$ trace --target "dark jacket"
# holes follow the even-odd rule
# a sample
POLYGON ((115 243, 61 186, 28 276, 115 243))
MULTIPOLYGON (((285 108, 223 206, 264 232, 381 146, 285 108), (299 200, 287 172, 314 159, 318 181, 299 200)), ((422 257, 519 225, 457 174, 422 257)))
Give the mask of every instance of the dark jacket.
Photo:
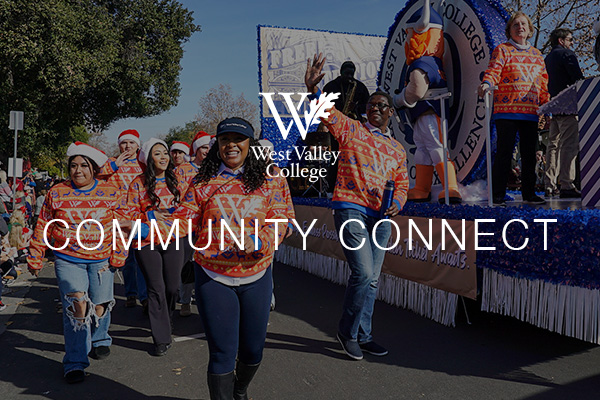
POLYGON ((584 78, 575 53, 571 50, 565 48, 561 45, 556 45, 545 58, 545 63, 549 78, 548 86, 548 90, 551 97, 555 96, 567 87, 584 78))

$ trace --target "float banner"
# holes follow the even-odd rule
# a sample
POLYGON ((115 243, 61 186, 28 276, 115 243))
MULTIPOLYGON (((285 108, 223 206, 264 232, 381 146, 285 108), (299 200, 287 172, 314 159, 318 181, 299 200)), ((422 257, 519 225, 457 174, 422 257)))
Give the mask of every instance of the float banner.
MULTIPOLYGON (((476 280, 476 253, 474 249, 474 225, 472 221, 464 221, 464 240, 462 239, 463 231, 463 220, 445 220, 453 232, 464 245, 464 251, 460 249, 448 228, 443 228, 442 219, 398 216, 393 219, 400 231, 400 240, 397 246, 386 252, 382 272, 476 300, 477 285, 476 280), (429 228, 431 223, 431 250, 427 249, 414 227, 408 227, 413 223, 429 242, 429 228), (412 229, 412 250, 409 250, 409 229, 412 229), (442 250, 442 228, 445 232, 445 250, 442 250)), ((345 260, 344 254, 334 222, 331 209, 316 207, 295 205, 296 220, 303 231, 307 231, 313 220, 317 219, 306 240, 306 250, 311 252, 338 259, 345 260)), ((301 249, 303 245, 303 237, 296 231, 283 243, 301 249)), ((379 244, 383 247, 390 247, 397 239, 396 229, 392 226, 392 235, 389 243, 379 244)))
MULTIPOLYGON (((306 92, 304 81, 307 59, 312 58, 315 54, 322 53, 326 58, 326 62, 323 68, 325 75, 319 86, 320 88, 340 75, 340 68, 343 62, 350 60, 356 65, 356 71, 354 77, 364 83, 371 93, 376 90, 378 71, 381 60, 381 56, 386 39, 385 37, 311 30, 259 26, 260 88, 260 92, 281 93, 299 93, 306 92)), ((285 106, 283 99, 277 96, 275 104, 281 117, 291 118, 292 116, 285 106)), ((274 117, 264 99, 262 97, 262 117, 269 118, 274 117)), ((299 114, 303 115, 304 107, 299 114)))
MULTIPOLYGON (((376 91, 378 71, 386 38, 379 36, 299 29, 258 26, 259 93, 273 93, 273 105, 285 127, 290 126, 289 136, 283 138, 273 113, 267 102, 265 96, 261 96, 261 128, 263 137, 272 142, 276 151, 286 151, 294 145, 304 145, 282 93, 292 93, 291 98, 299 116, 303 117, 308 108, 308 100, 299 104, 302 96, 298 93, 306 93, 304 82, 307 60, 320 52, 327 58, 323 68, 324 77, 319 85, 320 90, 326 84, 339 76, 342 63, 351 60, 356 66, 355 78, 365 84, 369 92, 376 91)), ((287 165, 287 161, 278 163, 280 167, 287 165)), ((310 131, 318 129, 316 123, 310 131)))

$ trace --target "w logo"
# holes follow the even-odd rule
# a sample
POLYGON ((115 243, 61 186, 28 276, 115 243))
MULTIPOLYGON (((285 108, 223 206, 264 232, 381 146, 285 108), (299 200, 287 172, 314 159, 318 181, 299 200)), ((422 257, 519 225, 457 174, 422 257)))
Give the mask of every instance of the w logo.
POLYGON ((517 68, 520 72, 526 79, 526 80, 530 82, 534 82, 537 76, 539 76, 542 67, 539 65, 517 64, 515 64, 517 68))
POLYGON ((295 106, 291 97, 296 93, 279 93, 284 98, 286 106, 293 119, 286 128, 277 110, 273 99, 274 93, 258 93, 264 97, 275 120, 284 140, 286 141, 294 122, 295 123, 302 139, 304 140, 311 125, 320 123, 320 118, 327 118, 330 114, 326 111, 334 105, 333 101, 339 97, 339 93, 321 93, 319 99, 313 99, 309 104, 309 111, 304 111, 304 124, 298 113, 301 107, 309 93, 299 93, 301 99, 295 106))

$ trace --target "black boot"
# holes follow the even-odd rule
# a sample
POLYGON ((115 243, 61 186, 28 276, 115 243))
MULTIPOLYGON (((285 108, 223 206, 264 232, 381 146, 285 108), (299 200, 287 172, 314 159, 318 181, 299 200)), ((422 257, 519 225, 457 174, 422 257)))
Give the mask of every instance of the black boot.
POLYGON ((248 400, 247 391, 248 387, 260 365, 260 363, 255 365, 248 365, 238 361, 236 368, 236 373, 233 398, 235 400, 248 400))
POLYGON ((233 396, 234 381, 235 379, 233 370, 229 373, 225 374, 212 374, 208 373, 208 383, 210 395, 210 400, 232 400, 233 396))

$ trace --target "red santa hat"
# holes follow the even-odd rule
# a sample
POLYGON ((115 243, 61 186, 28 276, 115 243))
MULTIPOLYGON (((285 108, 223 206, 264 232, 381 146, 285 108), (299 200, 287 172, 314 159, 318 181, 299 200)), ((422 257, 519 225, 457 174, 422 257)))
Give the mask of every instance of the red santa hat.
POLYGON ((151 138, 142 145, 139 153, 138 154, 138 161, 143 164, 147 166, 147 162, 150 157, 152 148, 157 144, 162 144, 168 150, 168 145, 163 140, 155 138, 151 138))
POLYGON ((140 136, 138 132, 136 130, 132 129, 128 129, 120 133, 119 137, 118 138, 118 144, 125 140, 131 140, 135 142, 140 146, 141 146, 140 136))
POLYGON ((192 142, 192 151, 191 155, 195 155, 199 147, 206 145, 209 145, 211 140, 212 136, 207 133, 203 131, 199 131, 195 136, 192 142))
POLYGON ((76 141, 69 146, 66 154, 68 158, 75 156, 85 156, 89 158, 95 162, 98 167, 101 167, 107 162, 108 158, 104 152, 91 146, 87 144, 82 142, 76 141))
POLYGON ((172 152, 177 150, 185 153, 187 155, 190 151, 190 146, 188 143, 180 141, 173 141, 170 150, 172 152))

